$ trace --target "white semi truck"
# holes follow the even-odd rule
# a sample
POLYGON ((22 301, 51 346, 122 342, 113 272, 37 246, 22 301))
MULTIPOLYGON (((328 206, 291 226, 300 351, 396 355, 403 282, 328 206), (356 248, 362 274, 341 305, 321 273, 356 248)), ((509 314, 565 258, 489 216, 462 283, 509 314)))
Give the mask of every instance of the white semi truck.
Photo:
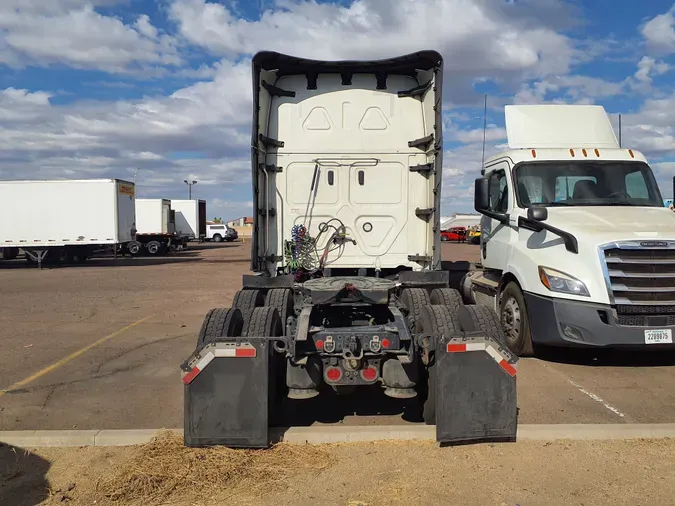
POLYGON ((187 200, 171 199, 170 204, 172 209, 175 213, 175 227, 177 235, 184 237, 190 240, 204 241, 206 236, 206 200, 187 200))
POLYGON ((418 399, 421 419, 436 426, 436 437, 441 442, 508 440, 516 438, 516 357, 507 349, 496 311, 462 302, 458 291, 449 288, 449 273, 441 270, 440 211, 442 164, 442 55, 432 50, 380 61, 314 61, 271 52, 260 52, 253 57, 253 88, 252 177, 255 220, 252 241, 252 270, 257 274, 244 276, 242 290, 236 293, 231 307, 211 309, 206 316, 194 351, 182 365, 185 400, 184 425, 185 444, 263 447, 270 443, 269 426, 284 423, 281 408, 285 397, 292 409, 327 390, 346 393, 380 384, 383 395, 396 399, 418 399))
POLYGON ((23 249, 27 261, 41 266, 45 263, 81 263, 98 252, 108 250, 117 253, 135 238, 136 227, 134 206, 135 196, 134 183, 117 179, 84 179, 80 180, 21 180, 0 182, 0 244, 3 259, 15 259, 23 249))
POLYGON ((171 200, 158 198, 152 199, 136 199, 135 210, 136 215, 137 231, 135 240, 128 244, 127 251, 133 256, 138 255, 145 251, 151 255, 165 254, 170 249, 186 243, 186 238, 181 238, 176 234, 175 219, 175 212, 171 207, 171 200))
POLYGON ((485 164, 482 177, 475 181, 475 209, 483 214, 481 242, 481 268, 469 273, 462 283, 463 293, 468 300, 499 311, 509 348, 518 355, 532 355, 538 344, 551 346, 672 348, 675 329, 675 214, 665 207, 652 171, 642 153, 619 146, 608 116, 601 106, 569 105, 522 105, 505 107, 505 116, 509 150, 490 158, 485 164))

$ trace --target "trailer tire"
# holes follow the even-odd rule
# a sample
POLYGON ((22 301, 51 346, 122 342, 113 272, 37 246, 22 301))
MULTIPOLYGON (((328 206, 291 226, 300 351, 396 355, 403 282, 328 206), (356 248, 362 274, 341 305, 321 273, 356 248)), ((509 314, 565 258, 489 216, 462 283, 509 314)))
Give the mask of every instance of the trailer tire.
MULTIPOLYGON (((421 329, 425 334, 450 336, 461 334, 462 330, 457 314, 457 309, 451 306, 435 305, 427 305, 422 308, 420 322, 421 329)), ((434 425, 436 422, 436 410, 435 387, 436 378, 435 369, 437 367, 433 359, 427 369, 427 386, 425 396, 423 394, 422 415, 426 425, 434 425)))
POLYGON ((463 304, 461 294, 457 290, 449 288, 436 288, 431 291, 430 300, 431 305, 443 305, 458 308, 463 304))
POLYGON ((293 291, 289 289, 270 289, 267 293, 265 299, 264 306, 276 308, 278 312, 282 323, 283 335, 285 335, 286 322, 289 316, 293 315, 294 311, 294 302, 293 291))
POLYGON ((147 243, 146 248, 149 254, 152 255, 157 255, 160 251, 162 246, 160 242, 158 241, 151 241, 147 243))
POLYGON ((137 241, 132 241, 127 244, 127 251, 128 251, 130 255, 135 256, 139 255, 141 251, 142 247, 141 243, 137 241))
POLYGON ((73 251, 66 247, 57 249, 59 250, 56 253, 56 263, 63 264, 68 264, 72 262, 73 256, 73 251))
POLYGON ((243 316, 240 310, 236 308, 214 308, 209 311, 205 317, 197 339, 197 349, 201 349, 207 344, 215 341, 221 338, 233 337, 237 337, 241 336, 244 321, 243 316))
POLYGON ((522 293, 517 283, 513 282, 507 284, 500 297, 500 322, 505 334, 505 343, 512 352, 519 356, 530 356, 534 355, 534 350, 529 323, 529 319, 526 304, 522 293))
POLYGON ((423 307, 430 305, 429 295, 427 291, 421 288, 405 288, 401 294, 401 300, 407 309, 408 311, 408 316, 413 332, 418 332, 417 323, 419 321, 421 313, 423 307))
POLYGON ((3 248, 2 251, 2 259, 7 260, 11 260, 16 259, 19 253, 19 249, 17 248, 3 248))
POLYGON ((237 292, 233 300, 232 307, 238 308, 242 311, 252 310, 257 307, 261 307, 265 305, 265 298, 264 293, 260 290, 254 289, 248 290, 244 289, 237 292))

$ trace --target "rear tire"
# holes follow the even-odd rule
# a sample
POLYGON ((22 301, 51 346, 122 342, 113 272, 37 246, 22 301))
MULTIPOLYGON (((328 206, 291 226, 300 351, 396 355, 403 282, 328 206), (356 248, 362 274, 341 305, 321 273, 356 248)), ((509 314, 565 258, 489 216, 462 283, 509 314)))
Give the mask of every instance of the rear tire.
POLYGON ((500 296, 500 318, 501 326, 505 334, 505 343, 512 352, 519 356, 533 356, 534 350, 529 323, 529 318, 523 294, 516 282, 509 282, 500 296))
POLYGON ((220 234, 215 234, 213 237, 213 241, 218 242, 222 242, 223 238, 220 234))
POLYGON ((218 339, 230 337, 237 337, 241 336, 243 325, 243 317, 241 311, 235 308, 216 308, 210 310, 207 314, 200 330, 197 341, 197 348, 201 349, 207 344, 217 341, 218 339))
POLYGON ((270 307, 258 307, 250 311, 245 315, 245 324, 242 330, 242 337, 279 337, 283 336, 281 319, 276 308, 270 307))
POLYGON ((265 307, 271 307, 277 309, 282 323, 283 331, 283 335, 285 335, 286 322, 289 316, 294 315, 294 302, 293 291, 289 289, 270 289, 267 293, 264 304, 265 307))
MULTIPOLYGON (((421 310, 420 326, 422 331, 427 334, 451 336, 461 333, 461 327, 456 314, 456 309, 450 306, 434 305, 427 305, 421 310)), ((422 417, 427 425, 434 425, 436 422, 436 401, 435 397, 436 369, 435 355, 427 368, 427 381, 426 396, 423 396, 422 403, 422 417)))
POLYGON ((127 244, 127 250, 131 256, 137 256, 141 252, 142 246, 138 241, 132 241, 127 244))
POLYGON ((157 241, 151 241, 147 243, 146 248, 149 254, 152 255, 156 255, 160 252, 161 248, 161 243, 157 241))
POLYGON ((231 306, 238 308, 242 311, 252 310, 257 307, 261 307, 265 305, 265 300, 264 293, 260 290, 254 289, 248 290, 244 289, 239 291, 236 293, 231 306))
POLYGON ((438 288, 431 291, 430 300, 431 305, 441 305, 450 306, 458 309, 463 303, 461 295, 457 290, 449 288, 438 288))
POLYGON ((419 332, 418 325, 421 313, 423 307, 430 305, 429 295, 426 290, 419 288, 405 288, 401 294, 401 300, 407 309, 408 311, 408 318, 410 322, 413 333, 419 332))

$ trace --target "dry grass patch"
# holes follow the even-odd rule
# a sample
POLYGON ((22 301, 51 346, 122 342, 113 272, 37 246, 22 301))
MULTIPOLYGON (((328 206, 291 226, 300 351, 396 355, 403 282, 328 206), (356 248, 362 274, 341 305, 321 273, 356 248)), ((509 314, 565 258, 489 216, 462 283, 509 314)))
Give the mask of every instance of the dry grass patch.
POLYGON ((283 486, 285 481, 293 475, 303 472, 319 472, 329 467, 330 461, 328 450, 315 446, 303 445, 279 444, 267 450, 236 450, 223 447, 203 448, 192 448, 184 447, 182 436, 168 431, 158 435, 149 443, 139 446, 135 453, 110 476, 99 480, 96 487, 98 495, 110 502, 121 504, 141 504, 145 505, 162 504, 188 497, 195 502, 220 497, 226 497, 238 492, 245 491, 247 495, 260 495, 271 487, 283 486))

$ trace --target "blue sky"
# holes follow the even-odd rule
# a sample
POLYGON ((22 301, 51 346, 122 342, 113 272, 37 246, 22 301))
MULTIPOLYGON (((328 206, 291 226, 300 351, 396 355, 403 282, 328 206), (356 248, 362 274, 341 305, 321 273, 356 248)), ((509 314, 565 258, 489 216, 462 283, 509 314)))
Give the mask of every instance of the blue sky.
POLYGON ((446 60, 445 95, 445 149, 443 214, 470 210, 472 181, 480 170, 483 93, 489 94, 487 154, 496 153, 504 143, 503 105, 511 103, 594 103, 603 105, 615 120, 621 112, 624 144, 642 150, 651 162, 665 196, 671 197, 671 180, 675 170, 675 27, 675 12, 672 1, 626 2, 561 0, 323 0, 1 0, 0 5, 0 179, 35 178, 106 177, 132 178, 137 168, 138 195, 170 198, 187 196, 186 178, 199 180, 192 195, 208 200, 209 215, 230 218, 250 214, 249 138, 250 134, 250 55, 265 48, 320 59, 387 57, 425 48, 441 50, 446 60))

